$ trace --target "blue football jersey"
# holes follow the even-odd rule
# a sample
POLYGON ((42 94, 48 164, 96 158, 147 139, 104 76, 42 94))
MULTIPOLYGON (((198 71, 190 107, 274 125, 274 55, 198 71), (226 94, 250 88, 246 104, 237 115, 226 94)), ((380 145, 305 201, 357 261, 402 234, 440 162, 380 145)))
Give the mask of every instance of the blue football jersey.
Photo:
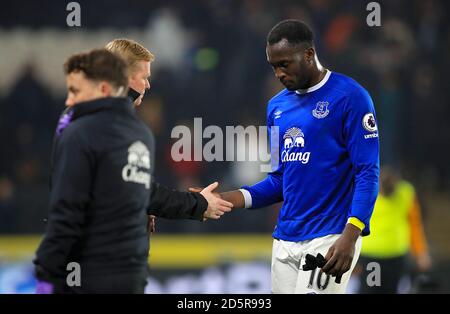
POLYGON ((302 241, 328 235, 342 233, 349 217, 355 217, 365 224, 363 235, 370 234, 369 222, 378 192, 379 166, 379 142, 374 105, 368 92, 354 80, 344 75, 328 71, 323 80, 316 85, 306 90, 291 91, 284 89, 269 101, 267 111, 267 123, 269 131, 278 133, 278 140, 271 143, 272 159, 275 155, 279 161, 277 169, 268 175, 266 179, 252 186, 244 186, 246 200, 250 194, 251 208, 258 208, 284 200, 273 235, 276 238, 289 241, 302 241))

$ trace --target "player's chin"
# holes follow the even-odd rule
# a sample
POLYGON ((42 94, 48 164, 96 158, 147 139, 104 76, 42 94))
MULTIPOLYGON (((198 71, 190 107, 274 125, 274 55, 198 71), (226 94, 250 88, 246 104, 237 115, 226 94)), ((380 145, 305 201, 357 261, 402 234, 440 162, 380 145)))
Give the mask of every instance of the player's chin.
POLYGON ((298 88, 291 86, 287 87, 289 86, 285 86, 287 90, 291 91, 295 91, 299 89, 298 88))
POLYGON ((294 91, 298 89, 297 85, 294 82, 290 81, 285 81, 281 83, 285 86, 286 89, 290 91, 294 91))

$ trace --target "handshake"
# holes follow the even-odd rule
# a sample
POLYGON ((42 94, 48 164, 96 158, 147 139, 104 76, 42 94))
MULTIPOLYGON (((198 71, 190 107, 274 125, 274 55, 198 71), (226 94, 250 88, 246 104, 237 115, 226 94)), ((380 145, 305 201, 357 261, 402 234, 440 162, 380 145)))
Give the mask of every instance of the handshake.
MULTIPOLYGON (((220 193, 213 191, 219 186, 218 182, 214 182, 205 188, 201 188, 197 187, 193 188, 189 188, 189 192, 200 193, 206 200, 208 204, 207 208, 203 214, 203 221, 209 219, 213 219, 217 220, 227 212, 229 212, 233 209, 234 205, 230 202, 223 199, 220 193)), ((149 232, 151 233, 155 232, 155 224, 156 215, 148 215, 148 223, 147 227, 149 232)))
MULTIPOLYGON (((224 215, 225 213, 229 212, 234 208, 239 208, 244 207, 244 198, 240 191, 235 191, 220 193, 213 191, 219 186, 219 182, 214 182, 205 188, 201 188, 197 187, 193 188, 189 188, 189 192, 194 193, 199 193, 207 200, 208 206, 203 213, 203 221, 210 219, 218 219, 224 215)), ((155 222, 156 216, 150 214, 148 217, 147 230, 151 233, 155 232, 155 222)), ((168 197, 166 192, 165 198, 170 198, 170 191, 168 197)), ((159 202, 156 206, 160 206, 159 202)))
POLYGON ((189 192, 196 192, 201 194, 208 202, 208 206, 206 210, 203 215, 203 220, 212 219, 218 219, 227 212, 231 211, 233 207, 233 204, 229 202, 224 200, 218 192, 213 191, 219 186, 218 182, 214 182, 205 188, 204 189, 196 187, 197 188, 189 188, 189 192))

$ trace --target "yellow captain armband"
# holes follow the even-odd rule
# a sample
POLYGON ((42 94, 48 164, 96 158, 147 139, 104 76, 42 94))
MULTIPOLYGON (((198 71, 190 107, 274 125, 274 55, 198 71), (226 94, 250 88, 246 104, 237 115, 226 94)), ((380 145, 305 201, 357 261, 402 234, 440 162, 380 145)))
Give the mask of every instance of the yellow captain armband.
POLYGON ((355 226, 361 230, 361 231, 365 228, 365 224, 358 219, 359 218, 353 217, 349 217, 347 221, 347 223, 349 223, 355 226))

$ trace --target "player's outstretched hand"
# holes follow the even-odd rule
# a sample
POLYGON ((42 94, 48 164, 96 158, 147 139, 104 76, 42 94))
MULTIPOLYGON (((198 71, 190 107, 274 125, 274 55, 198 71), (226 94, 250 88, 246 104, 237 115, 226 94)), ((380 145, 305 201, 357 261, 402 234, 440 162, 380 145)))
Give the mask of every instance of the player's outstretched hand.
MULTIPOLYGON (((197 193, 199 193, 205 188, 201 187, 191 187, 187 190, 190 192, 197 193)), ((216 192, 212 192, 213 195, 219 198, 222 198, 220 194, 221 193, 216 192)))
MULTIPOLYGON (((208 207, 204 214, 204 219, 218 219, 227 212, 231 211, 233 207, 233 204, 222 199, 220 197, 219 193, 213 191, 219 186, 218 182, 214 182, 199 192, 206 199, 208 203, 208 207)), ((192 188, 188 189, 192 192, 198 192, 191 190, 192 188)))

